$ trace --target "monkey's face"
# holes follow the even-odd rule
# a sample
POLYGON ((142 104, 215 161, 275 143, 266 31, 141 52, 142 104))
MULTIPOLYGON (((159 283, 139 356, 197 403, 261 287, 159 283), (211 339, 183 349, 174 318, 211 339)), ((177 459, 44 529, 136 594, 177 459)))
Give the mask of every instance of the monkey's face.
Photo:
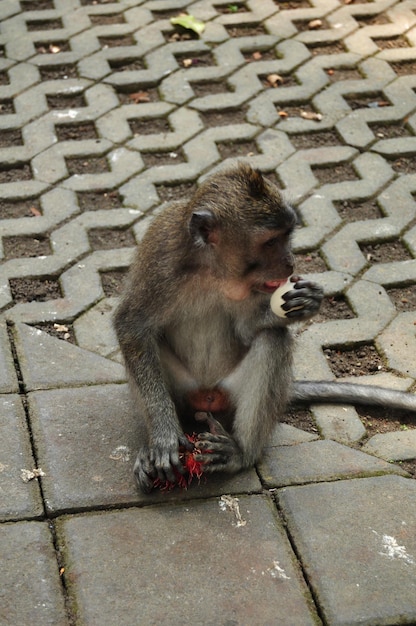
POLYGON ((221 289, 226 296, 233 300, 242 300, 250 296, 254 292, 270 294, 294 272, 294 259, 291 251, 290 240, 292 227, 285 229, 259 229, 244 235, 240 232, 238 237, 224 233, 219 239, 216 252, 218 275, 222 284, 221 289))
POLYGON ((189 224, 189 230, 194 246, 200 251, 204 267, 219 285, 220 291, 228 298, 235 300, 244 300, 254 292, 270 294, 286 279, 293 273, 293 258, 290 242, 292 232, 297 222, 297 217, 293 208, 285 202, 277 188, 263 177, 261 173, 245 164, 240 164, 237 168, 214 176, 203 184, 194 197, 191 205, 192 213, 189 224))

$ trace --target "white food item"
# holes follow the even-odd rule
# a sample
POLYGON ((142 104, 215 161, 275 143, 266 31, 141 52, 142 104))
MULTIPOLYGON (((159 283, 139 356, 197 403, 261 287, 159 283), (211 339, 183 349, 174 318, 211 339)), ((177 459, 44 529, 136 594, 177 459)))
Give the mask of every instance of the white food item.
POLYGON ((285 301, 283 298, 283 295, 290 291, 294 289, 294 283, 290 281, 290 277, 285 283, 276 289, 273 293, 271 297, 270 304, 271 310, 279 317, 285 317, 287 312, 281 308, 285 301))

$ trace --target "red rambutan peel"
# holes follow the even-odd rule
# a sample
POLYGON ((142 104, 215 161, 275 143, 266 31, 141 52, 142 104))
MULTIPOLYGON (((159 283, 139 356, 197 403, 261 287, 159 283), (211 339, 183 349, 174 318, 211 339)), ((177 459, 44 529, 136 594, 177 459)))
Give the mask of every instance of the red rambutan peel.
MULTIPOLYGON (((179 452, 179 457, 185 471, 184 475, 173 469, 177 480, 174 482, 167 480, 164 481, 158 478, 154 479, 153 486, 154 488, 158 488, 162 491, 170 491, 177 486, 186 490, 196 476, 199 482, 203 473, 203 464, 195 459, 195 455, 201 452, 196 448, 189 452, 185 447, 180 447, 179 452)), ((194 444, 197 442, 197 436, 195 433, 191 435, 186 433, 185 435, 190 442, 194 444)))

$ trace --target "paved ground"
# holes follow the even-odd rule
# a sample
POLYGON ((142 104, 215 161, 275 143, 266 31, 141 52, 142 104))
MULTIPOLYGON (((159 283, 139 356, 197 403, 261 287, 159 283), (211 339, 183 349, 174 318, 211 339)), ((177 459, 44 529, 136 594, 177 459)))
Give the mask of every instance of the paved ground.
POLYGON ((363 345, 374 348, 380 362, 371 380, 410 390, 416 379, 416 137, 416 2, 334 0, 252 1, 126 0, 1 0, 0 5, 0 255, 0 367, 0 517, 0 624, 18 626, 31 624, 148 625, 301 625, 322 623, 333 626, 416 624, 416 482, 405 472, 414 468, 416 453, 415 429, 398 425, 385 434, 369 435, 370 423, 350 407, 311 407, 321 435, 287 425, 279 426, 259 468, 230 479, 212 479, 185 492, 142 496, 136 492, 131 473, 137 443, 122 366, 110 321, 120 283, 149 214, 163 201, 186 194, 195 182, 227 158, 245 158, 277 181, 299 207, 303 222, 294 241, 299 260, 323 284, 335 310, 304 330, 297 342, 296 375, 334 378, 331 358, 344 348, 356 363, 363 345), (188 40, 176 34, 168 19, 184 10, 207 23, 201 38, 188 40), (24 483, 21 469, 42 468, 43 476, 24 483))

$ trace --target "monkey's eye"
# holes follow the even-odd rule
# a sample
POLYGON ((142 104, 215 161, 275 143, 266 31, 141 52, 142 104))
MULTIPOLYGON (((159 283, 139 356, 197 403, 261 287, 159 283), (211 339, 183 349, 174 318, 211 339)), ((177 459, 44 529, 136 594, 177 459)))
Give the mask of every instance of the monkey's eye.
POLYGON ((266 241, 264 244, 265 247, 270 248, 274 247, 278 242, 279 241, 279 237, 275 236, 277 237, 273 237, 266 241))

